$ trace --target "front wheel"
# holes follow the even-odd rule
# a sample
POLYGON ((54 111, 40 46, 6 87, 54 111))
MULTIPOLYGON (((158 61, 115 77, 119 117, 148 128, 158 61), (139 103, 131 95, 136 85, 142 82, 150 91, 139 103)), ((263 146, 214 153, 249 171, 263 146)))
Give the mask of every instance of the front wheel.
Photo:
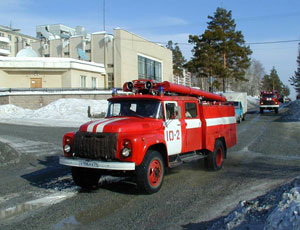
POLYGON ((97 185, 101 176, 101 175, 99 171, 100 170, 87 168, 77 167, 72 167, 72 176, 74 181, 76 185, 86 189, 91 189, 97 185))
POLYGON ((263 114, 264 113, 263 108, 260 108, 260 113, 263 114))
POLYGON ((278 108, 275 108, 275 112, 277 115, 278 111, 278 108))
POLYGON ((158 151, 153 150, 149 150, 146 154, 144 159, 141 165, 137 167, 136 173, 137 175, 137 185, 140 192, 150 194, 158 192, 162 186, 165 172, 164 163, 162 156, 158 151))
POLYGON ((225 150, 223 143, 221 140, 217 139, 215 143, 215 146, 214 151, 209 153, 204 162, 207 169, 210 170, 216 171, 221 169, 222 167, 224 158, 225 150))

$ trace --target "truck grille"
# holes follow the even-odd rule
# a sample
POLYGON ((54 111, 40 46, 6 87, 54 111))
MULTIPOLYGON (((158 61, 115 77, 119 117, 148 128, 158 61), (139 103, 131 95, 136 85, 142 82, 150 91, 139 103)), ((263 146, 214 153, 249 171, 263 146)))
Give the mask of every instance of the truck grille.
POLYGON ((77 132, 74 137, 74 148, 75 156, 85 158, 91 159, 106 160, 112 160, 116 159, 116 154, 117 142, 118 134, 114 133, 93 133, 81 132, 77 132))
POLYGON ((273 100, 271 101, 264 101, 263 104, 266 105, 274 105, 275 104, 273 100))

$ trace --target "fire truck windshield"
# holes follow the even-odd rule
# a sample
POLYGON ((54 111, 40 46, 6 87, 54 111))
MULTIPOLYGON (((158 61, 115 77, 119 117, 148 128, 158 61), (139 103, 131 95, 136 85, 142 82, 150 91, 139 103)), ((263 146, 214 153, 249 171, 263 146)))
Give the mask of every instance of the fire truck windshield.
POLYGON ((150 118, 163 118, 163 114, 162 109, 159 102, 154 100, 119 100, 117 101, 110 101, 109 103, 107 115, 106 117, 125 116, 147 117, 150 118))
POLYGON ((263 94, 263 97, 266 98, 275 98, 276 97, 275 94, 263 94))

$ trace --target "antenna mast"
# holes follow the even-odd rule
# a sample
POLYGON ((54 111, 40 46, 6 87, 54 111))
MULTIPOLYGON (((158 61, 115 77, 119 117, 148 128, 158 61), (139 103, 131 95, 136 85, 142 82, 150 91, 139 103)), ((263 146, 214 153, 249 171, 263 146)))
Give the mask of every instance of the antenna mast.
POLYGON ((105 32, 106 27, 105 29, 105 0, 103 0, 103 29, 105 32))

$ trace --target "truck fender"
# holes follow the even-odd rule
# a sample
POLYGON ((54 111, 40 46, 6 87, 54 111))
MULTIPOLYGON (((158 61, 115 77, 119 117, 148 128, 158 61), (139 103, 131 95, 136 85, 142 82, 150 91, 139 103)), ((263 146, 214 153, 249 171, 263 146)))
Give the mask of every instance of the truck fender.
POLYGON ((166 143, 163 135, 157 135, 154 137, 151 135, 147 136, 145 136, 143 137, 144 145, 142 151, 141 151, 143 156, 141 157, 139 162, 136 162, 137 165, 140 165, 148 151, 149 150, 155 150, 161 153, 163 157, 165 163, 168 163, 167 158, 167 152, 166 143))

